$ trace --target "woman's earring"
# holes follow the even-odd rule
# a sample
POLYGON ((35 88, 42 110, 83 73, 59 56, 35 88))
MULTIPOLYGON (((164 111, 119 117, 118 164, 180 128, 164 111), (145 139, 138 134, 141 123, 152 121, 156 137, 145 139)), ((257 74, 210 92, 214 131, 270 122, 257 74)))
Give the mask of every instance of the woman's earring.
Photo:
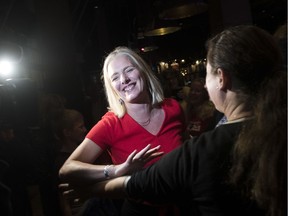
POLYGON ((120 105, 123 105, 124 102, 123 101, 120 97, 119 100, 120 105))

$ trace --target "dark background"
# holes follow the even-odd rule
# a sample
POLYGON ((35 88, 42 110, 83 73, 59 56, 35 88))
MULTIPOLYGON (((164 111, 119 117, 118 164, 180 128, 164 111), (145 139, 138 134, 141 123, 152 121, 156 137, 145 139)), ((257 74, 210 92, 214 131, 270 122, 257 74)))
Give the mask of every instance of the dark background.
POLYGON ((86 119, 86 125, 88 129, 98 121, 106 110, 106 101, 100 76, 103 60, 106 54, 119 45, 129 46, 142 55, 156 72, 159 61, 171 62, 175 60, 186 59, 186 67, 205 57, 204 43, 209 37, 228 26, 240 24, 252 24, 263 28, 273 34, 278 27, 287 22, 287 5, 286 0, 220 0, 197 1, 207 5, 207 10, 185 18, 164 22, 182 28, 178 31, 164 36, 140 37, 147 29, 152 20, 159 21, 158 17, 161 12, 174 3, 183 3, 183 0, 47 0, 0 0, 0 58, 8 54, 13 59, 16 69, 9 82, 0 73, 0 129, 6 129, 7 122, 15 131, 16 139, 9 143, 0 141, 0 159, 8 162, 8 167, 0 163, 0 190, 3 173, 8 176, 8 182, 13 192, 13 208, 15 216, 32 215, 32 211, 38 211, 40 206, 33 210, 30 206, 32 202, 31 197, 27 197, 27 186, 37 186, 37 190, 40 194, 42 207, 46 215, 57 216, 57 208, 56 191, 54 186, 55 173, 50 170, 54 163, 55 146, 51 144, 51 137, 46 135, 47 131, 37 130, 37 122, 37 104, 38 94, 55 93, 64 97, 67 101, 66 106, 81 111, 86 119), (154 45, 158 48, 150 52, 141 52, 142 47, 154 45))
POLYGON ((183 1, 161 0, 8 0, 2 0, 0 4, 0 42, 8 42, 12 44, 15 56, 22 56, 15 77, 29 77, 36 81, 40 91, 58 93, 66 97, 69 105, 82 110, 81 104, 88 98, 98 102, 105 101, 104 96, 100 94, 102 87, 100 79, 101 68, 104 56, 115 47, 121 45, 126 45, 140 52, 153 68, 160 61, 170 61, 185 58, 188 64, 205 57, 204 43, 213 34, 230 25, 243 24, 251 24, 259 26, 273 33, 279 26, 287 21, 287 5, 286 0, 217 0, 199 1, 208 5, 208 9, 201 13, 185 18, 165 22, 182 27, 180 31, 167 35, 141 38, 139 37, 153 19, 158 20, 161 11, 176 2, 180 3, 183 1), (156 50, 144 53, 140 51, 141 47, 150 45, 157 46, 156 50), (22 48, 21 54, 17 46, 22 48))

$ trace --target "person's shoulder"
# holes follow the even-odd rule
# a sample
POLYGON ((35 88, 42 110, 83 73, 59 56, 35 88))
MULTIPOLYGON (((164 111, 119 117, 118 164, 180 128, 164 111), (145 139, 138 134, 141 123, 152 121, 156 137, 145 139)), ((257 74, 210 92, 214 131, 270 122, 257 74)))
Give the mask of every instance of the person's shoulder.
POLYGON ((176 99, 172 98, 165 98, 163 101, 162 106, 161 106, 164 111, 165 109, 166 114, 170 113, 169 114, 174 116, 181 115, 183 114, 183 110, 180 104, 176 99))
POLYGON ((195 139, 195 143, 201 144, 199 145, 203 147, 203 145, 208 147, 210 149, 215 149, 220 148, 226 146, 230 146, 234 143, 240 132, 243 125, 242 121, 237 123, 229 124, 223 124, 217 127, 212 130, 204 132, 195 139))
POLYGON ((111 111, 107 111, 102 117, 99 122, 106 123, 114 123, 118 121, 119 121, 119 119, 115 114, 115 113, 111 111))
POLYGON ((116 116, 114 112, 110 111, 107 111, 97 123, 93 126, 91 130, 88 134, 87 136, 92 133, 93 134, 94 134, 96 130, 99 134, 99 131, 108 130, 114 130, 119 124, 120 119, 116 116))
POLYGON ((176 99, 172 98, 165 98, 163 101, 162 105, 163 107, 167 106, 168 107, 172 107, 179 106, 180 108, 180 104, 176 99))
POLYGON ((117 117, 114 112, 110 111, 108 111, 101 117, 104 118, 117 118, 117 117))

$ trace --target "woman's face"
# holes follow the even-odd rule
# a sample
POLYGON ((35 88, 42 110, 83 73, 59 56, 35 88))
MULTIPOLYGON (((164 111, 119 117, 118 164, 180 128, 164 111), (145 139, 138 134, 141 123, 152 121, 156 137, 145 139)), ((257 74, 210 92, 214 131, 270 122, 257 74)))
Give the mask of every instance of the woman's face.
POLYGON ((220 105, 221 97, 221 91, 219 85, 219 81, 218 83, 219 78, 217 74, 213 73, 214 71, 209 62, 210 61, 207 61, 206 70, 206 82, 205 86, 208 92, 210 99, 213 103, 215 106, 217 110, 221 111, 221 109, 219 109, 221 104, 220 105))
POLYGON ((132 103, 141 102, 144 100, 144 96, 147 96, 145 89, 145 83, 143 78, 141 75, 139 70, 134 66, 132 64, 126 56, 122 55, 118 56, 116 56, 110 63, 108 67, 108 75, 110 78, 112 85, 115 90, 119 95, 124 102, 132 103))

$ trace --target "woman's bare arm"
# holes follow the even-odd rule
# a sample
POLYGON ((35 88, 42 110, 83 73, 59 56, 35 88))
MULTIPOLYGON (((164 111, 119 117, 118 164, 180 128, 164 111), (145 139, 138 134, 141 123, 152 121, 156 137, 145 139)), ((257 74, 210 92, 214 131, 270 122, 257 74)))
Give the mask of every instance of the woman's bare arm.
POLYGON ((59 174, 60 177, 63 182, 69 182, 74 184, 74 185, 86 183, 89 184, 104 180, 110 178, 114 178, 128 174, 143 168, 144 165, 151 160, 164 154, 159 151, 160 146, 150 149, 150 145, 148 145, 140 151, 138 153, 136 150, 131 153, 123 164, 107 166, 105 165, 98 165, 92 164, 99 156, 103 151, 99 146, 89 139, 85 138, 84 140, 71 155, 60 169, 59 174))

